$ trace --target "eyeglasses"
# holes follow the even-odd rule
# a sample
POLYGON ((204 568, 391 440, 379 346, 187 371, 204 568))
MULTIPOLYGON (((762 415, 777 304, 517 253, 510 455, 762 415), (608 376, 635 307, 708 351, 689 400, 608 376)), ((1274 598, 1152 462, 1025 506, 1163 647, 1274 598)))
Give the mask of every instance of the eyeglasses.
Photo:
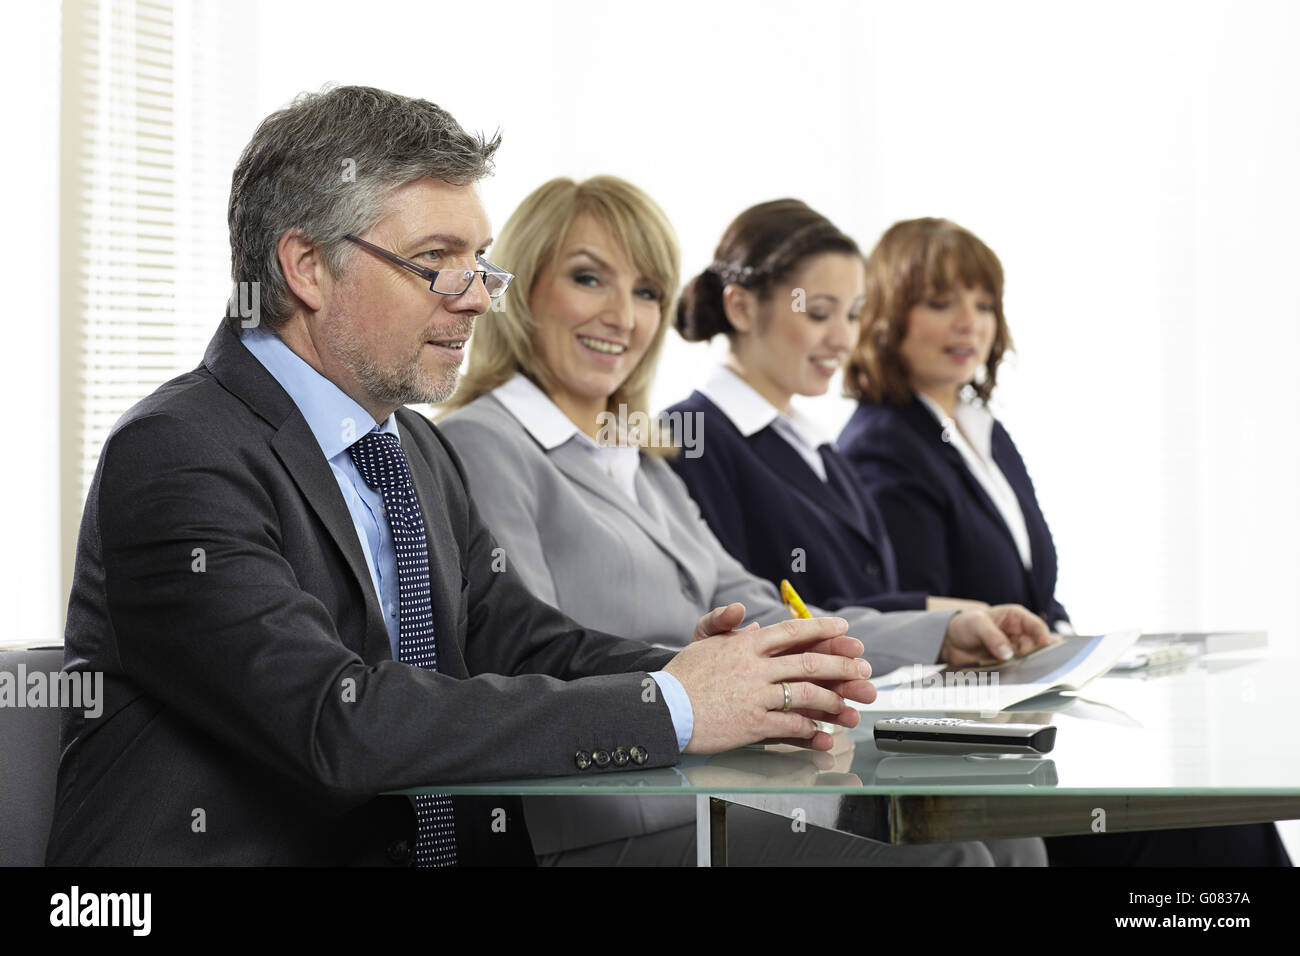
POLYGON ((486 290, 490 298, 499 298, 505 293, 514 276, 489 262, 481 256, 476 257, 476 261, 482 268, 475 270, 430 269, 351 234, 347 234, 343 238, 363 246, 389 261, 429 281, 430 291, 443 295, 457 296, 465 293, 473 283, 475 276, 481 276, 486 290))

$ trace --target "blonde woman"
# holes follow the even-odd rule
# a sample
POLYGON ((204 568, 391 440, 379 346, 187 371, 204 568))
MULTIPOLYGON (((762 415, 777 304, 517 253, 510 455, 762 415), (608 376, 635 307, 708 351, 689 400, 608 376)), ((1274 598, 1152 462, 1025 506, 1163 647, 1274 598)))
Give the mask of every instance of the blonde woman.
MULTIPOLYGON (((671 226, 660 208, 639 189, 613 176, 585 180, 553 179, 527 197, 503 228, 493 252, 517 277, 500 312, 491 312, 477 323, 463 378, 440 425, 462 457, 478 507, 509 562, 536 594, 584 625, 665 646, 678 646, 709 608, 742 603, 750 620, 766 626, 788 616, 773 585, 751 575, 720 546, 661 452, 645 445, 654 435, 621 433, 616 423, 644 415, 679 276, 678 246, 671 226)), ((526 811, 535 849, 544 863, 688 863, 694 858, 693 802, 688 798, 609 798, 528 800, 526 811)), ((879 612, 866 608, 840 609, 878 675, 908 663, 986 651, 1005 656, 1050 640, 1045 625, 1027 612, 998 628, 984 612, 879 612)), ((1041 841, 894 848, 824 832, 793 834, 779 819, 772 828, 761 814, 740 814, 729 822, 737 859, 747 861, 861 864, 1043 862, 1041 841)))

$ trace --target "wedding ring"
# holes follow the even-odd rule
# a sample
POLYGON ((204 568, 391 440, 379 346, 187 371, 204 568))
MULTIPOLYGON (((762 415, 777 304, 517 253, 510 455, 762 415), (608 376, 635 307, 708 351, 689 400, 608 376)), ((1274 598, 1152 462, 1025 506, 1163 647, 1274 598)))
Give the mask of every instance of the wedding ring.
POLYGON ((792 699, 790 685, 786 682, 782 682, 781 684, 784 694, 784 705, 782 709, 784 711, 788 711, 791 709, 792 699))

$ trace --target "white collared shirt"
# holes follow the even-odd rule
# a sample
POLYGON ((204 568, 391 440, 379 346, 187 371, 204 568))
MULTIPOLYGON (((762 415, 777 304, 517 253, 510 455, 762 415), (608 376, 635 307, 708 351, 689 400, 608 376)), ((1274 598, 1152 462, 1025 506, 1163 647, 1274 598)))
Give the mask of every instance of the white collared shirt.
POLYGON ((629 445, 601 445, 580 430, 543 390, 520 372, 511 379, 491 392, 534 438, 548 451, 575 440, 592 458, 597 467, 611 478, 619 489, 635 503, 640 504, 635 485, 635 479, 640 463, 640 449, 629 445))
POLYGON ((812 419, 793 407, 789 415, 784 414, 727 366, 719 366, 698 389, 706 397, 728 417, 744 437, 749 437, 769 425, 798 452, 822 482, 827 482, 825 465, 818 448, 829 442, 812 419))
POLYGON ((1032 569, 1032 556, 1028 530, 1020 504, 1014 490, 992 457, 991 439, 995 418, 981 402, 958 401, 954 422, 937 402, 918 392, 917 397, 930 411, 942 427, 948 439, 961 455, 968 469, 991 499, 1011 533, 1026 569, 1032 569))

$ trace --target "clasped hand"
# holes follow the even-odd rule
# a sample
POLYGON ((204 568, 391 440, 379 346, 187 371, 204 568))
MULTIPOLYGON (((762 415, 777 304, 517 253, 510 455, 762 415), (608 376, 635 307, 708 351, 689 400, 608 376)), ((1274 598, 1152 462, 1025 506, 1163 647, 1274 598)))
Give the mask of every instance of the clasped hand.
POLYGON ((834 746, 831 736, 817 728, 815 719, 851 728, 857 725, 860 715, 845 701, 872 702, 876 694, 860 640, 847 636, 847 621, 837 617, 786 620, 766 627, 752 625, 736 631, 744 618, 744 606, 738 603, 711 611, 700 619, 691 643, 663 668, 680 681, 690 699, 694 714, 694 728, 686 753, 715 753, 758 742, 780 742, 822 751, 834 746), (786 684, 789 688, 790 710, 785 710, 786 684))

